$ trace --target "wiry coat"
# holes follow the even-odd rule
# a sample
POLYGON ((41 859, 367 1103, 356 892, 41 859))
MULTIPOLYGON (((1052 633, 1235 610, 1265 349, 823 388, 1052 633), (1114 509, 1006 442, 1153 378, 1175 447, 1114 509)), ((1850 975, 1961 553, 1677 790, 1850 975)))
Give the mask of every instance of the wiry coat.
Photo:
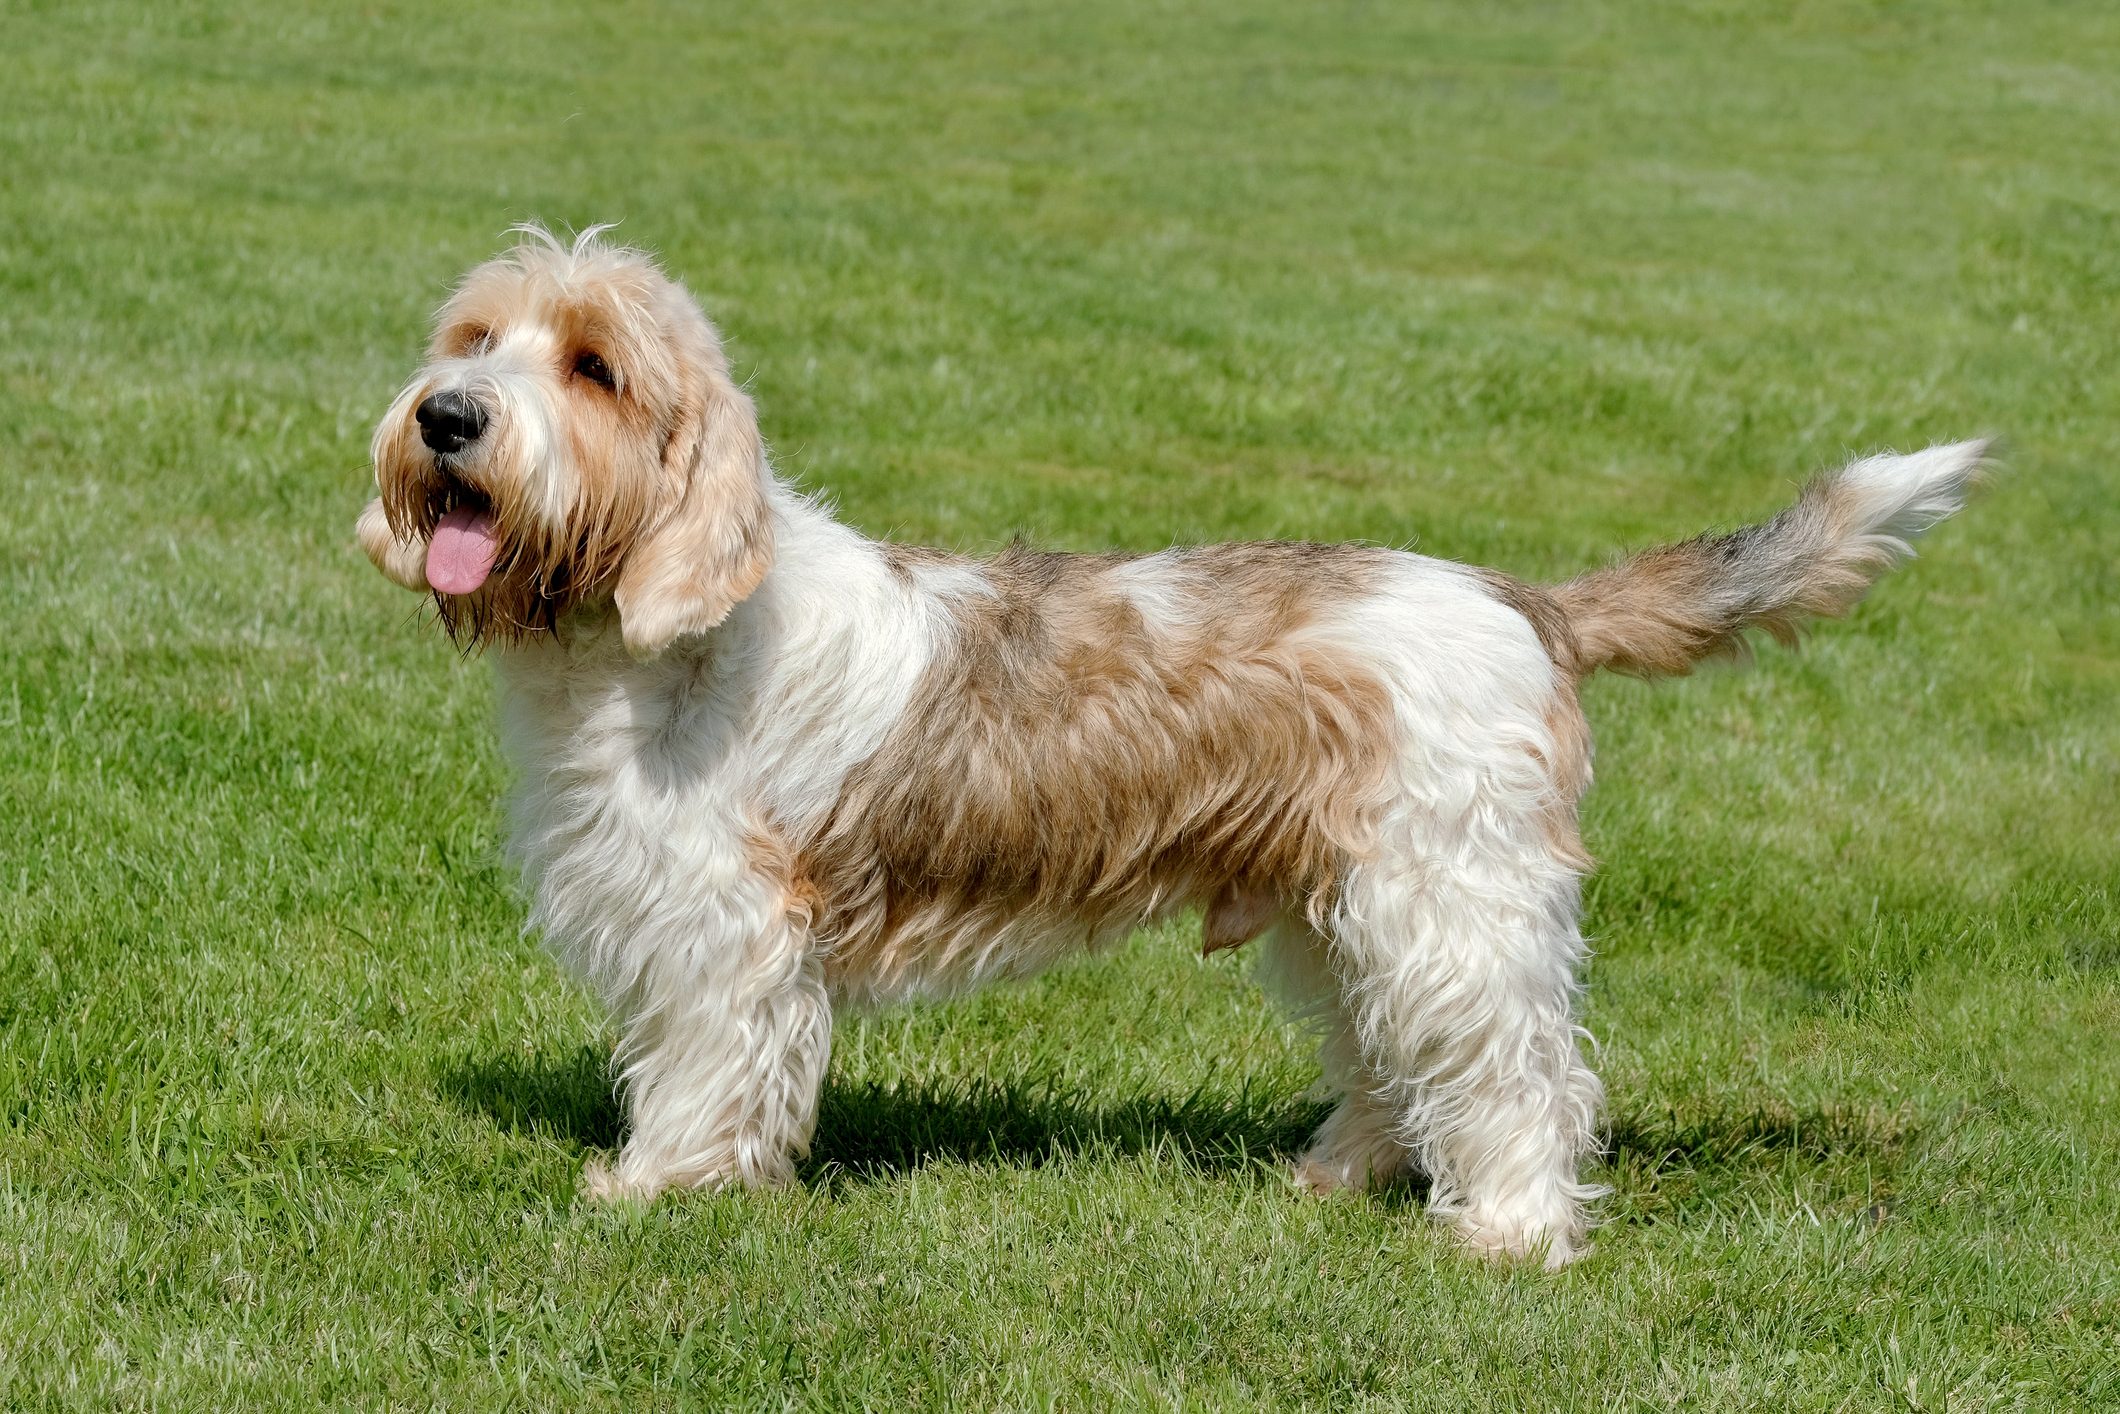
POLYGON ((1345 1097, 1298 1165, 1308 1187, 1358 1187, 1416 1165, 1432 1179, 1431 1206, 1477 1248, 1564 1261, 1580 1247, 1600 1090, 1577 1045, 1578 798, 1589 782, 1589 737, 1575 683, 1600 665, 1663 673, 1737 644, 1743 629, 1846 608, 1911 535, 1956 507, 1981 461, 1976 444, 1855 463, 1766 527, 1668 548, 1551 590, 1411 554, 1354 546, 1233 544, 1134 557, 1053 555, 1016 547, 983 561, 866 540, 776 479, 711 329, 683 291, 636 253, 534 237, 473 276, 442 316, 431 363, 392 408, 375 440, 380 499, 363 515, 360 538, 386 574, 421 589, 424 543, 458 504, 476 504, 490 532, 491 578, 441 605, 451 630, 494 642, 515 788, 510 838, 533 897, 532 923, 597 987, 618 1022, 630 1131, 615 1164, 589 1175, 597 1193, 648 1196, 673 1185, 784 1182, 809 1143, 836 1005, 882 1003, 1024 973, 1179 909, 1200 908, 1209 949, 1271 933, 1271 972, 1324 1028, 1327 1075, 1345 1097), (479 397, 494 430, 473 447, 436 454, 410 429, 415 410, 439 388, 479 397), (593 388, 569 371, 609 367, 593 388))

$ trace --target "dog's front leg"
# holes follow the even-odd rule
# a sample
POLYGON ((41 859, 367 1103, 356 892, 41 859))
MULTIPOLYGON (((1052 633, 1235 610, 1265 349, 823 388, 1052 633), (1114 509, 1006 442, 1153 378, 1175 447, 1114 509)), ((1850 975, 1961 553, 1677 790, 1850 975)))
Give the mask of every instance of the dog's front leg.
POLYGON ((614 1164, 592 1161, 583 1174, 586 1191, 597 1199, 648 1199, 671 1187, 773 1186, 792 1180, 795 1162, 807 1153, 829 1054, 831 1013, 819 963, 802 928, 778 920, 746 936, 701 939, 700 935, 632 941, 646 959, 621 1003, 620 1065, 629 1131, 614 1164))

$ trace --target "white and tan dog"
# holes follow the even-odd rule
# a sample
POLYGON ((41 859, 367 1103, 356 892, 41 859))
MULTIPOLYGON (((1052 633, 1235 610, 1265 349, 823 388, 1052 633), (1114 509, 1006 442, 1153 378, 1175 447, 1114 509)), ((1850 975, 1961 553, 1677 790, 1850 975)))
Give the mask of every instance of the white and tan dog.
POLYGON ((1364 545, 1227 544, 1136 556, 1005 551, 986 561, 867 540, 777 478, 715 332, 693 299, 640 252, 526 228, 519 246, 471 272, 440 313, 428 360, 383 418, 372 447, 379 492, 357 527, 363 548, 393 581, 432 595, 452 636, 494 646, 515 785, 511 842, 533 896, 532 924, 598 988, 617 1021, 629 1130, 615 1163, 585 1176, 596 1195, 649 1197, 669 1187, 784 1183, 810 1141, 836 1007, 934 994, 1028 973, 1179 909, 1202 908, 1208 950, 1269 934, 1273 974, 1325 1026, 1324 1067, 1342 1098, 1296 1167, 1309 1189, 1360 1188, 1413 1169, 1432 1180, 1430 1204, 1475 1249, 1563 1263, 1581 1249, 1602 1087, 1577 1046, 1579 797, 1590 780, 1590 743, 1576 684, 1595 669, 1678 673, 1760 626, 1786 638, 1803 617, 1845 611, 1918 532, 1958 508, 1984 462, 1978 442, 1863 460, 1810 482, 1795 505, 1764 524, 1651 552, 1549 589, 1483 570, 1364 545))

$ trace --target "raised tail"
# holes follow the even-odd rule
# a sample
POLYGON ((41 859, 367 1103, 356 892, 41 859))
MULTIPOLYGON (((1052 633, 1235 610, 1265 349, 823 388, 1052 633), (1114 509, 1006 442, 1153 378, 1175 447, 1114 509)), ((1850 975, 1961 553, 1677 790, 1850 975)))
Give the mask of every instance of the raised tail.
POLYGON ((1764 523, 1650 550, 1546 590, 1572 631, 1575 666, 1583 677, 1603 667, 1643 676, 1684 674, 1704 658, 1741 653, 1746 629, 1763 628, 1781 642, 1792 642, 1805 619, 1845 614, 1883 572, 1913 553, 1909 541, 1960 508, 1987 467, 1988 441, 1938 446, 1911 455, 1874 455, 1810 480, 1794 504, 1764 523))

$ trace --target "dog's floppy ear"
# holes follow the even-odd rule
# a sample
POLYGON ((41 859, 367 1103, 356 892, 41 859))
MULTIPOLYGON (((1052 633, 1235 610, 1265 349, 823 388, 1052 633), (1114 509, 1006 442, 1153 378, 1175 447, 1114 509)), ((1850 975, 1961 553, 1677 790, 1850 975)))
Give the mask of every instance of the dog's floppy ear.
POLYGON ((709 378, 704 387, 690 391, 665 451, 666 472, 677 482, 677 497, 630 550, 619 572, 615 593, 625 645, 635 657, 653 657, 680 637, 703 633, 717 626, 764 579, 774 551, 771 512, 765 493, 766 466, 755 411, 749 398, 724 378, 709 378))
POLYGON ((423 593, 429 590, 425 569, 426 547, 419 541, 399 538, 389 526, 381 499, 377 497, 370 500, 359 516, 355 529, 356 537, 362 549, 385 576, 403 587, 423 593))

